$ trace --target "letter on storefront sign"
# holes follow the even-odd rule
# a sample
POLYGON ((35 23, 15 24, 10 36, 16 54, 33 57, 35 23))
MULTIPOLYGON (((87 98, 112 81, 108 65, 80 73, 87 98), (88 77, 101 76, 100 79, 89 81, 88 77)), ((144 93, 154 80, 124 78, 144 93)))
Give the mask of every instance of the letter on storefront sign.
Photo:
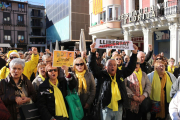
POLYGON ((149 12, 148 11, 148 7, 145 7, 145 13, 149 12))
POLYGON ((157 16, 155 15, 155 11, 152 11, 152 17, 153 17, 157 16))
POLYGON ((143 9, 139 9, 139 14, 143 14, 143 9))

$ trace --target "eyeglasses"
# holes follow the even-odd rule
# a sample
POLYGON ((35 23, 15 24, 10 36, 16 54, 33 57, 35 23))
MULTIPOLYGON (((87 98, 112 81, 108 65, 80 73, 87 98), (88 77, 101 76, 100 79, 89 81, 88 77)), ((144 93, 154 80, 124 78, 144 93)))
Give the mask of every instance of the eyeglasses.
POLYGON ((176 62, 174 61, 169 61, 172 62, 176 62))
POLYGON ((83 63, 78 63, 74 65, 78 66, 80 66, 78 65, 82 66, 85 64, 83 63))
POLYGON ((135 63, 138 64, 140 64, 140 62, 135 63))
POLYGON ((57 69, 51 69, 47 71, 50 72, 54 72, 52 71, 57 72, 57 69))
POLYGON ((10 59, 19 58, 17 57, 10 57, 10 59))
POLYGON ((116 58, 116 60, 123 60, 120 58, 116 58))
POLYGON ((156 58, 156 60, 162 60, 162 58, 156 58))

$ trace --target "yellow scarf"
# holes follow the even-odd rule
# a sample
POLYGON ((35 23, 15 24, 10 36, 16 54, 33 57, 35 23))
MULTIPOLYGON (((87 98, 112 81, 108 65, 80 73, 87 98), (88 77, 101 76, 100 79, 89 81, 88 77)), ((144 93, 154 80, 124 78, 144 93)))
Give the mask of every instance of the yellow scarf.
POLYGON ((122 66, 119 66, 118 69, 121 70, 122 70, 122 66))
POLYGON ((62 116, 68 118, 68 114, 66 108, 63 96, 60 90, 57 86, 58 84, 58 79, 55 86, 49 79, 50 86, 51 85, 52 85, 54 89, 55 104, 55 108, 56 116, 62 116))
POLYGON ((136 75, 139 82, 140 94, 142 95, 143 94, 142 83, 141 85, 142 75, 142 70, 140 68, 138 72, 134 71, 134 72, 136 75))
POLYGON ((42 80, 45 81, 45 78, 41 75, 39 73, 39 78, 40 76, 42 80))
POLYGON ((169 72, 173 74, 174 72, 175 66, 172 67, 172 69, 169 65, 168 68, 168 72, 169 72))
POLYGON ((82 89, 84 89, 84 93, 88 92, 87 91, 87 87, 86 80, 84 77, 85 72, 86 74, 86 70, 82 71, 84 72, 79 72, 76 70, 75 69, 75 73, 78 79, 78 84, 79 82, 78 88, 78 92, 79 94, 83 92, 82 89))
POLYGON ((164 92, 165 94, 164 88, 166 84, 166 93, 167 101, 169 104, 171 100, 170 96, 170 92, 172 84, 171 80, 169 76, 165 71, 165 73, 162 79, 161 81, 157 72, 156 70, 154 73, 152 84, 152 89, 151 93, 150 98, 155 101, 160 101, 161 111, 162 112, 157 113, 156 117, 159 117, 164 118, 165 116, 165 97, 164 92))
POLYGON ((110 74, 109 75, 112 81, 111 84, 111 90, 112 94, 111 103, 106 107, 108 107, 114 111, 118 111, 118 101, 121 100, 121 95, 120 91, 118 87, 118 85, 116 81, 116 73, 113 80, 110 74))

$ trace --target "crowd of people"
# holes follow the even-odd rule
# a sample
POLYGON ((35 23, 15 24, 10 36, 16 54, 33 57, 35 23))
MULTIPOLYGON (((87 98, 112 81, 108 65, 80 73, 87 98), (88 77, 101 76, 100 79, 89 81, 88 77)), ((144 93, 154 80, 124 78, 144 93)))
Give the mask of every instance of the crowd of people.
MULTIPOLYGON (((41 120, 68 120, 70 117, 68 104, 65 98, 68 94, 68 91, 76 91, 82 106, 84 114, 83 120, 96 120, 99 118, 93 118, 93 112, 99 112, 100 118, 102 120, 148 120, 147 114, 150 113, 150 120, 167 120, 168 116, 170 116, 172 120, 179 120, 180 118, 180 73, 180 69, 179 65, 175 65, 175 59, 173 58, 168 59, 164 56, 163 52, 157 55, 153 54, 152 45, 149 45, 149 51, 146 55, 143 51, 138 51, 138 47, 134 44, 131 56, 126 55, 124 51, 114 51, 109 48, 101 57, 95 48, 95 42, 90 45, 91 50, 88 56, 85 50, 81 52, 77 49, 75 51, 75 57, 73 63, 73 67, 68 67, 64 65, 61 67, 53 67, 53 54, 47 48, 45 52, 38 53, 37 48, 33 47, 31 51, 25 53, 12 50, 7 53, 1 54, 0 59, 0 104, 4 104, 10 114, 6 120, 21 120, 22 118, 19 108, 24 105, 35 103, 39 112, 41 120), (99 103, 100 111, 94 111, 94 107, 99 103)), ((2 118, 0 113, 0 119, 2 118)))

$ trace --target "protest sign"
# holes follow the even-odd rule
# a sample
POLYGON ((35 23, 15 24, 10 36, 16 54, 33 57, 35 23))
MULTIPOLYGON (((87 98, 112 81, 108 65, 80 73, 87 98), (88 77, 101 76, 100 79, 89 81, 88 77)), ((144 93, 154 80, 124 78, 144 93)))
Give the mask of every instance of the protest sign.
POLYGON ((96 39, 96 44, 95 48, 102 49, 112 49, 127 50, 134 50, 133 46, 133 42, 131 41, 118 40, 112 39, 96 39))
POLYGON ((65 65, 69 67, 73 67, 73 63, 75 55, 76 54, 72 51, 56 51, 56 49, 53 53, 53 67, 63 67, 61 66, 65 65))

